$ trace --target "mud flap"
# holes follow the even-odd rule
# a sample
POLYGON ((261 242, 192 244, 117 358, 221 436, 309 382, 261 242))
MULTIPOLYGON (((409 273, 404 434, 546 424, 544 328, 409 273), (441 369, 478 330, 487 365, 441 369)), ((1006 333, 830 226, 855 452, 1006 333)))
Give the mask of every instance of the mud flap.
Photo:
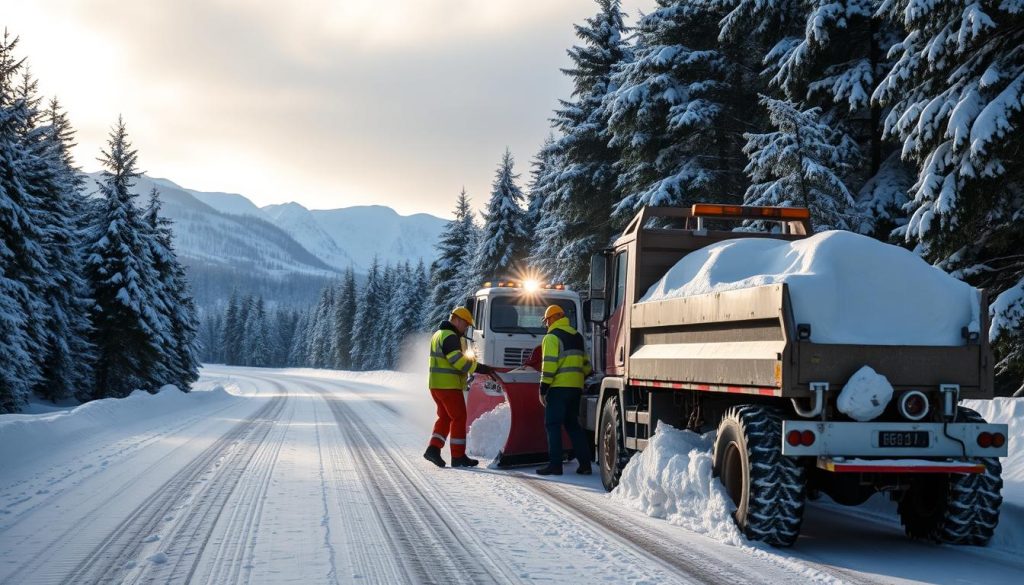
MULTIPOLYGON (((477 376, 470 386, 467 401, 467 426, 471 426, 475 420, 504 402, 508 402, 511 416, 509 435, 497 459, 497 468, 503 468, 542 464, 548 461, 547 437, 544 422, 544 409, 538 398, 539 374, 535 371, 516 370, 509 372, 498 372, 494 378, 477 376)), ((562 430, 563 451, 569 460, 573 457, 570 439, 562 430)))

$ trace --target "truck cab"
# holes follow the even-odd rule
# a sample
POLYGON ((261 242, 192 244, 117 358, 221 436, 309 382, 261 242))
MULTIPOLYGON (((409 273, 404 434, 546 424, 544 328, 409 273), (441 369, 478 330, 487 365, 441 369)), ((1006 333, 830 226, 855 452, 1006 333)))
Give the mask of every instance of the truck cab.
POLYGON ((476 326, 468 333, 469 348, 481 363, 500 368, 518 368, 527 361, 546 333, 543 317, 546 307, 553 304, 561 306, 573 327, 579 328, 583 312, 579 293, 567 289, 563 284, 548 284, 530 280, 505 280, 485 283, 465 304, 473 314, 476 326))

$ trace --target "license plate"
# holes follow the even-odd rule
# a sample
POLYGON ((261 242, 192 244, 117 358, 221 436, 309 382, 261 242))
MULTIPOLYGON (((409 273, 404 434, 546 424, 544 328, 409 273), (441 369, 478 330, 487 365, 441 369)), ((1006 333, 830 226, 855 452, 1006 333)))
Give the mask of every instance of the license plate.
POLYGON ((878 446, 889 448, 925 448, 929 446, 929 433, 926 431, 878 431, 878 446))

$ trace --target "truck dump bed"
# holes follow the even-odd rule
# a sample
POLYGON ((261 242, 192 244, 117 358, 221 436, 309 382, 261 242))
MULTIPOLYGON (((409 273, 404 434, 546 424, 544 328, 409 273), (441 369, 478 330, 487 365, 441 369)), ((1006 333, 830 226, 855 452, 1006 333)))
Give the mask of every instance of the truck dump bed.
POLYGON ((958 383, 963 398, 990 398, 993 394, 989 348, 984 335, 975 343, 956 347, 822 344, 799 338, 786 283, 782 283, 715 293, 634 304, 631 309, 631 346, 627 367, 628 377, 634 385, 674 385, 688 389, 746 393, 795 398, 810 396, 810 382, 828 382, 832 390, 839 390, 860 367, 868 365, 885 376, 897 390, 958 383))

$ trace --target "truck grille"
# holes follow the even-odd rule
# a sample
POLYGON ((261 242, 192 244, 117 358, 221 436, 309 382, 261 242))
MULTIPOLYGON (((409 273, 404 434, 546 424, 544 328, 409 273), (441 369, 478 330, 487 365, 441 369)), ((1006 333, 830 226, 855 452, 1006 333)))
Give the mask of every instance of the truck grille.
POLYGON ((504 351, 503 362, 503 366, 508 367, 518 367, 528 360, 533 350, 524 348, 506 348, 504 351))

